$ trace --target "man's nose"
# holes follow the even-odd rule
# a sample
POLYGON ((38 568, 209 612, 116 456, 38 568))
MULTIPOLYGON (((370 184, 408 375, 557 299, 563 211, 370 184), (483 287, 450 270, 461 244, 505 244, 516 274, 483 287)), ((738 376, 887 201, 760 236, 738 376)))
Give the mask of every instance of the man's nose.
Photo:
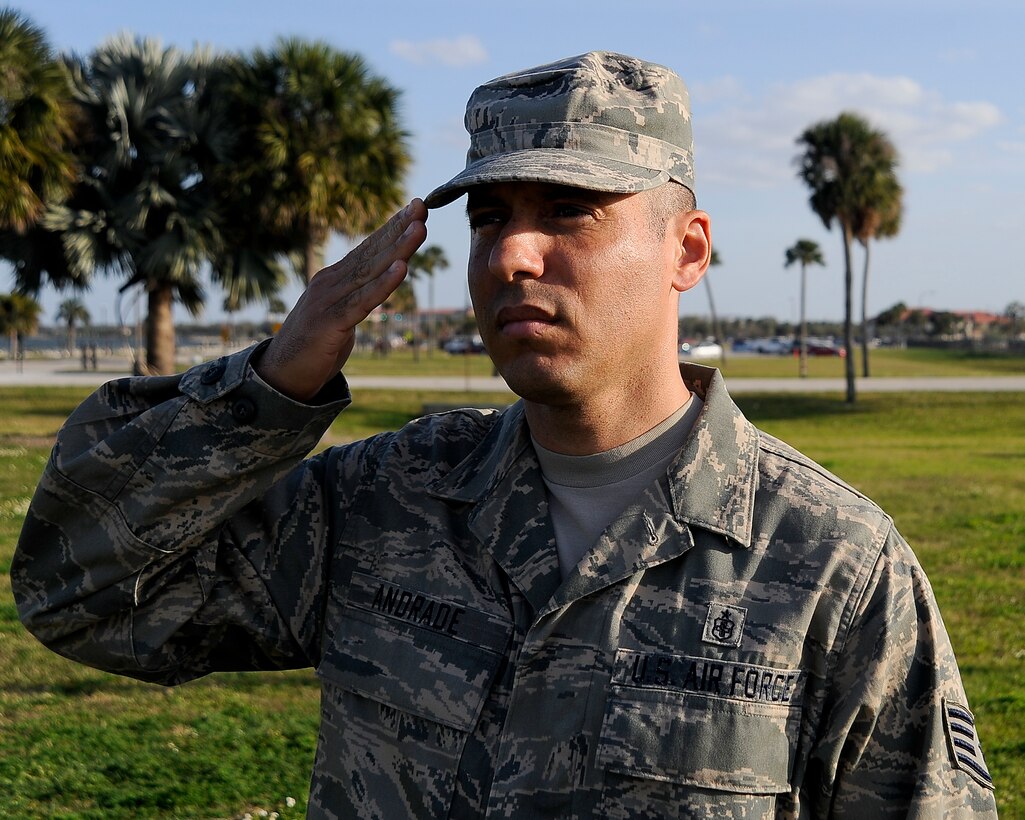
POLYGON ((519 223, 509 222, 503 228, 491 249, 489 256, 489 271, 498 279, 509 282, 522 278, 538 278, 544 273, 544 235, 532 226, 519 223))

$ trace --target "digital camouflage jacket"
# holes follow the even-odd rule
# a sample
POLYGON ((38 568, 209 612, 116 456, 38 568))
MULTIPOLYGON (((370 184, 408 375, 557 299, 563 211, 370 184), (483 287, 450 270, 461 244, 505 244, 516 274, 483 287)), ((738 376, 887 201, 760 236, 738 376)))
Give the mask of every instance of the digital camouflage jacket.
POLYGON ((251 349, 172 377, 125 379, 101 387, 63 427, 31 506, 11 572, 23 622, 56 652, 103 669, 169 685, 219 670, 315 667, 322 686, 321 730, 312 780, 310 818, 600 818, 927 817, 996 816, 991 786, 951 647, 927 580, 911 551, 879 508, 808 459, 752 426, 732 403, 716 371, 686 366, 683 377, 705 401, 701 417, 669 472, 617 519, 563 582, 539 469, 519 403, 501 413, 469 410, 426 416, 399 430, 304 458, 349 399, 343 380, 332 383, 321 407, 300 406, 267 388, 247 366, 251 349))

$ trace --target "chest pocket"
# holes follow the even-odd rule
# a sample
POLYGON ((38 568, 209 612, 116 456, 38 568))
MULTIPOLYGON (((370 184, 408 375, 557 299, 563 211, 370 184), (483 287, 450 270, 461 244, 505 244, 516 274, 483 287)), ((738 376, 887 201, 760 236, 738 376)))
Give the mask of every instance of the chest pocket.
POLYGON ((800 724, 801 672, 673 655, 656 655, 620 650, 616 659, 616 672, 609 693, 600 739, 599 764, 605 768, 604 809, 607 817, 688 816, 718 816, 718 810, 743 805, 747 817, 773 816, 776 796, 789 791, 800 724))
POLYGON ((311 796, 318 804, 341 807, 340 816, 406 816, 412 807, 416 816, 445 816, 451 801, 459 762, 505 654, 513 626, 494 615, 357 572, 350 586, 350 597, 337 616, 318 674, 322 682, 321 735, 311 796), (364 798, 374 795, 372 807, 364 798))

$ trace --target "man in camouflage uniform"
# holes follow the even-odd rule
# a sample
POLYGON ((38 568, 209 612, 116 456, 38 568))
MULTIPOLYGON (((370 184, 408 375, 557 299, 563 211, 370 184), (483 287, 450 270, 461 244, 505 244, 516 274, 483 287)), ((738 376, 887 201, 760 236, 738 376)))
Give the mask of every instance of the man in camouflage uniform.
POLYGON ((315 667, 322 685, 322 724, 311 788, 311 818, 952 817, 995 814, 992 788, 954 658, 927 579, 888 516, 858 492, 743 418, 714 370, 677 364, 677 297, 700 281, 711 254, 709 215, 694 208, 689 107, 683 82, 664 67, 616 54, 592 53, 497 79, 475 90, 466 111, 471 143, 466 169, 425 199, 434 208, 467 193, 471 235, 469 281, 480 329, 497 367, 522 400, 504 412, 458 411, 416 420, 403 429, 302 459, 351 399, 339 371, 352 347, 355 326, 404 278, 408 258, 426 237, 426 204, 416 199, 346 258, 320 272, 272 341, 173 377, 128 379, 106 385, 69 417, 27 516, 12 575, 21 616, 39 638, 68 658, 167 685, 219 670, 315 667))

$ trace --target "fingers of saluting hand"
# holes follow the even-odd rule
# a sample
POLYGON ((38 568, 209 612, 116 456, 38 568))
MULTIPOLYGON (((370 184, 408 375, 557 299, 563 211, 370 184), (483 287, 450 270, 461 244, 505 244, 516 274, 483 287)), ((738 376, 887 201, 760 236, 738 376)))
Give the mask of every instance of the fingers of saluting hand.
POLYGON ((353 347, 356 326, 362 321, 396 289, 407 273, 409 259, 426 238, 427 210, 421 200, 415 199, 342 259, 317 273, 255 366, 262 378, 281 392, 301 400, 312 398, 344 364, 353 347))
POLYGON ((408 260, 426 238, 426 209, 420 199, 414 199, 407 207, 395 215, 342 259, 320 271, 310 284, 311 298, 315 297, 323 309, 334 314, 342 326, 354 327, 387 298, 401 282, 407 271, 408 260))

